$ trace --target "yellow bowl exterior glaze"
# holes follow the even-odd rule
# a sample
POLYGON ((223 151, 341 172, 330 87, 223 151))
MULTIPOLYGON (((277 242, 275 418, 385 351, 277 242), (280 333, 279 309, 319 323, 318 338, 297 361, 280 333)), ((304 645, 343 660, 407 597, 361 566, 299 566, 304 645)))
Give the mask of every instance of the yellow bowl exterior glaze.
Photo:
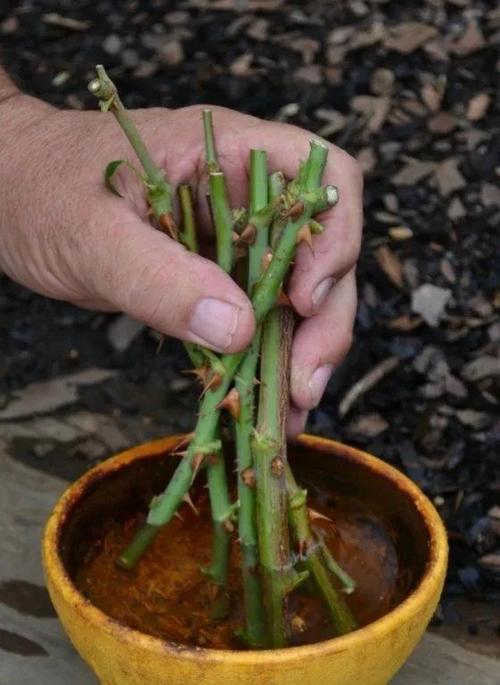
POLYGON ((97 466, 82 477, 66 491, 57 504, 47 524, 43 539, 43 558, 48 589, 58 615, 75 648, 95 673, 103 685, 386 685, 415 648, 428 624, 437 605, 442 589, 446 571, 448 550, 446 533, 438 513, 416 485, 394 468, 374 457, 358 450, 329 440, 303 435, 298 442, 309 451, 321 451, 327 458, 337 455, 359 464, 393 483, 394 487, 409 496, 429 535, 425 573, 415 589, 403 602, 382 618, 351 634, 311 645, 277 650, 255 651, 231 651, 194 648, 167 642, 131 629, 107 616, 81 595, 67 574, 59 552, 60 536, 72 509, 96 478, 124 468, 133 461, 172 451, 180 436, 171 437, 131 449, 97 466))

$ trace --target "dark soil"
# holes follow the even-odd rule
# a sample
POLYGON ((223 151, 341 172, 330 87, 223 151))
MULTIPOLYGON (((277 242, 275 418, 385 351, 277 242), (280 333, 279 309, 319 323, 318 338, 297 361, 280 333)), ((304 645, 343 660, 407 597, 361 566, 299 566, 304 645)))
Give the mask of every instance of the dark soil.
MULTIPOLYGON (((28 0, 19 3, 0 2, 0 38, 5 66, 26 90, 62 107, 95 107, 86 87, 95 63, 104 61, 130 107, 158 105, 177 107, 192 103, 214 103, 298 124, 317 132, 359 157, 366 175, 366 230, 358 277, 360 297, 355 340, 351 353, 330 384, 323 404, 310 417, 309 430, 358 444, 405 470, 433 499, 448 525, 452 561, 438 620, 448 622, 458 620, 453 598, 500 601, 500 421, 499 417, 500 295, 500 116, 499 75, 500 13, 494 0, 469 0, 302 2, 217 0, 213 2, 28 0), (383 360, 393 357, 396 366, 340 416, 338 406, 352 385, 383 360)), ((120 374, 105 383, 80 389, 80 408, 113 416, 133 440, 190 428, 196 393, 194 385, 179 373, 186 365, 180 346, 171 341, 156 355, 156 340, 145 330, 121 353, 112 348, 106 334, 111 318, 37 296, 3 278, 0 282, 0 408, 17 388, 92 366, 118 369, 120 374)), ((32 458, 42 468, 58 470, 56 447, 32 458)), ((96 456, 76 446, 74 476, 96 456)))

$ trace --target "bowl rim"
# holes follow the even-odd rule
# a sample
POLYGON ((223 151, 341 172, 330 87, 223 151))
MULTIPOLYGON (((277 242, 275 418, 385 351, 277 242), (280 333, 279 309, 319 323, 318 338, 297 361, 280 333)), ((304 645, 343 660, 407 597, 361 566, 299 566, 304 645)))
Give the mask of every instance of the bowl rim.
POLYGON ((109 616, 82 595, 69 577, 59 553, 60 533, 74 504, 83 496, 86 490, 96 479, 125 467, 131 462, 170 451, 188 436, 177 434, 132 447, 96 465, 68 487, 58 500, 45 526, 42 542, 43 561, 46 576, 71 607, 84 615, 85 619, 121 642, 138 646, 144 650, 191 660, 218 663, 222 662, 243 665, 287 662, 339 652, 356 649, 390 632, 423 609, 436 590, 442 586, 447 567, 448 553, 447 533, 441 518, 432 503, 414 482, 396 468, 376 457, 359 449, 331 439, 304 434, 298 436, 297 445, 324 453, 337 454, 359 464, 392 482, 411 499, 429 534, 429 540, 426 567, 418 584, 407 597, 388 613, 371 623, 348 634, 311 644, 277 649, 251 650, 236 650, 216 649, 184 645, 152 636, 132 628, 109 616))

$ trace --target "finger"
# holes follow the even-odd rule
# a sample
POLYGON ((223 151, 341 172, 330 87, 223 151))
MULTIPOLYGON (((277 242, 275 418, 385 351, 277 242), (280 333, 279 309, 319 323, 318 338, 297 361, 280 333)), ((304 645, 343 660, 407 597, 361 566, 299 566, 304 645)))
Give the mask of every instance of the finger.
POLYGON ((255 328, 254 316, 250 301, 229 276, 213 263, 187 251, 180 245, 133 216, 126 217, 101 230, 98 249, 87 269, 94 282, 94 293, 111 305, 165 334, 204 345, 220 352, 235 352, 243 348, 251 341, 255 328))
POLYGON ((340 363, 350 347, 356 308, 356 291, 355 272, 353 268, 332 290, 318 313, 302 322, 295 335, 292 350, 291 375, 291 399, 298 408, 304 410, 310 409, 318 405, 332 372, 340 363))
POLYGON ((337 185, 339 192, 339 201, 336 207, 317 219, 323 223, 325 231, 313 237, 313 249, 303 243, 298 247, 294 267, 288 287, 288 294, 296 310, 303 316, 310 316, 319 311, 331 289, 356 263, 360 250, 362 231, 362 176, 355 161, 343 151, 333 147, 325 174, 325 182, 337 185))
MULTIPOLYGON (((323 141, 329 146, 328 162, 324 175, 324 183, 337 186, 340 200, 337 206, 325 212, 318 218, 326 228, 323 233, 313 238, 313 251, 305 244, 299 245, 288 289, 288 293, 295 308, 303 316, 309 316, 318 311, 334 283, 342 278, 355 264, 359 254, 362 232, 362 197, 363 177, 357 162, 344 151, 323 141)), ((230 166, 231 173, 227 174, 231 195, 242 203, 246 202, 245 192, 248 185, 248 170, 249 150, 255 146, 267 150, 270 170, 281 169, 288 178, 293 178, 297 172, 299 159, 307 158, 312 134, 298 127, 272 122, 263 122, 254 118, 246 117, 241 121, 228 110, 217 110, 214 120, 220 120, 222 148, 226 155, 225 163, 230 166), (234 130, 235 122, 244 127, 245 136, 237 136, 234 130)))
POLYGON ((300 433, 304 431, 308 415, 308 411, 299 409, 293 405, 290 405, 286 426, 287 436, 291 439, 295 438, 300 433))

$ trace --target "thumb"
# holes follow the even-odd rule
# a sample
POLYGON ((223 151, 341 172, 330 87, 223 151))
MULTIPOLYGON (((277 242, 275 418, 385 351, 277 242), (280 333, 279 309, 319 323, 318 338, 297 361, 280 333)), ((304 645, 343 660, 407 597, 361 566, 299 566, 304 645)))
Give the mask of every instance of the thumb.
POLYGON ((118 226, 108 238, 106 250, 101 246, 99 258, 101 262, 95 284, 98 294, 116 307, 164 334, 204 345, 220 352, 236 352, 248 345, 255 331, 255 323, 252 305, 248 298, 232 279, 214 263, 188 251, 180 244, 138 220, 134 220, 118 226))

